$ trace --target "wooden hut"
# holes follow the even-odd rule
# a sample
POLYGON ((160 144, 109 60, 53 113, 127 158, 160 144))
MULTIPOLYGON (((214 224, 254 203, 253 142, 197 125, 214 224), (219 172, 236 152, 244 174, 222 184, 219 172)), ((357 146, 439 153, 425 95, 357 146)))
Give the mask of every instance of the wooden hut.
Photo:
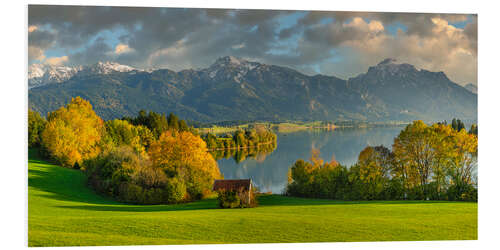
POLYGON ((213 191, 232 191, 237 192, 238 195, 241 201, 249 205, 251 204, 252 194, 252 183, 251 179, 225 179, 223 180, 215 180, 213 186, 213 191))

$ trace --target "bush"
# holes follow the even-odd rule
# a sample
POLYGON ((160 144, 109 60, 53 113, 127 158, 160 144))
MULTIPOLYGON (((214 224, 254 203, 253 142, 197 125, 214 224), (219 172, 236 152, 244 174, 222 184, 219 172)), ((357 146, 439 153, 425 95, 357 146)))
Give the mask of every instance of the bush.
POLYGON ((167 192, 167 199, 168 203, 177 203, 185 199, 187 192, 185 183, 180 180, 176 178, 171 178, 167 184, 166 188, 167 192))
POLYGON ((241 203, 237 193, 236 191, 232 191, 228 190, 229 191, 218 191, 218 203, 220 208, 234 208, 241 207, 241 203))
POLYGON ((461 184, 457 183, 449 187, 448 190, 447 194, 448 200, 455 201, 476 201, 477 203, 478 197, 478 191, 476 187, 470 184, 461 184))
POLYGON ((221 190, 217 191, 218 195, 218 204, 220 208, 246 208, 255 207, 258 205, 256 197, 256 188, 252 187, 253 192, 245 191, 242 189, 238 191, 234 190, 221 190))

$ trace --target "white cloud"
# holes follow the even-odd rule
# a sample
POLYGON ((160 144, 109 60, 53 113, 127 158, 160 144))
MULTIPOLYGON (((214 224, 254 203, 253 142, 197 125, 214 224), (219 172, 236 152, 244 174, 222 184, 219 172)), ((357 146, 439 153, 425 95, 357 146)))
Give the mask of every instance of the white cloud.
POLYGON ((363 18, 359 17, 355 17, 350 23, 347 23, 343 25, 344 27, 349 28, 354 28, 360 31, 375 33, 379 32, 384 31, 384 27, 382 23, 379 21, 375 20, 371 20, 369 23, 365 22, 363 18))
MULTIPOLYGON (((355 28, 359 31, 363 31, 365 35, 357 36, 353 39, 346 40, 340 44, 340 48, 348 48, 352 53, 352 49, 357 52, 358 62, 363 65, 365 69, 369 66, 374 65, 383 59, 389 57, 398 59, 399 62, 404 62, 412 64, 420 68, 427 69, 433 71, 442 71, 446 73, 451 80, 460 84, 465 84, 470 82, 477 83, 477 54, 475 50, 471 45, 471 38, 461 29, 449 24, 447 20, 435 17, 430 19, 432 26, 430 29, 431 35, 423 36, 416 34, 410 34, 400 31, 394 36, 384 32, 379 32, 384 30, 383 26, 380 22, 373 20, 369 23, 360 18, 354 18, 351 22, 344 25, 346 27, 355 28)), ((359 67, 357 72, 352 72, 352 76, 358 73, 359 67)))
POLYGON ((191 68, 192 66, 190 63, 185 61, 186 53, 187 55, 188 50, 186 46, 186 39, 182 39, 177 41, 174 45, 169 47, 157 50, 150 54, 147 61, 149 66, 161 65, 162 67, 166 67, 173 70, 178 70, 182 69, 191 68))
POLYGON ((129 47, 129 45, 120 43, 117 45, 116 45, 114 53, 118 55, 126 53, 129 53, 134 51, 134 49, 129 47))
POLYGON ((54 66, 58 66, 63 64, 69 60, 68 56, 62 56, 60 57, 54 57, 46 58, 44 61, 45 64, 53 65, 54 66))
POLYGON ((242 44, 236 44, 232 46, 232 49, 236 50, 239 49, 244 48, 246 46, 245 43, 240 43, 242 44))

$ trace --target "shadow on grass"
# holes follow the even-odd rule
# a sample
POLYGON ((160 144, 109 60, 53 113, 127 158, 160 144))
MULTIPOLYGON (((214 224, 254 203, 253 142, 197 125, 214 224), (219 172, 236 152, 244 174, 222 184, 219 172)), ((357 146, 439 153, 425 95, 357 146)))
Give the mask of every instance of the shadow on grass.
MULTIPOLYGON (((57 166, 36 158, 29 159, 28 180, 29 187, 35 188, 44 192, 44 193, 34 195, 50 199, 62 201, 78 202, 87 204, 89 205, 61 205, 56 207, 96 211, 148 212, 177 211, 194 210, 213 209, 217 209, 217 203, 215 199, 207 199, 190 203, 166 205, 136 205, 119 203, 109 198, 101 196, 95 192, 86 185, 87 180, 85 175, 81 171, 57 166)), ((258 199, 260 207, 273 206, 294 206, 317 205, 341 205, 364 204, 416 204, 445 203, 448 201, 344 201, 321 199, 316 199, 289 197, 280 195, 269 195, 260 195, 258 199)))
MULTIPOLYGON (((216 199, 206 199, 204 200, 181 204, 161 205, 133 205, 129 204, 113 205, 95 205, 73 206, 57 206, 62 208, 75 209, 94 211, 105 211, 128 212, 154 212, 177 211, 197 210, 218 209, 216 199)), ((357 204, 362 205, 370 205, 409 204, 421 204, 444 203, 451 203, 446 201, 346 201, 315 199, 289 197, 278 195, 262 195, 258 198, 259 202, 259 207, 286 206, 331 205, 353 205, 357 204)))
POLYGON ((56 206, 61 208, 76 209, 94 211, 102 211, 125 212, 155 212, 178 211, 197 210, 218 209, 217 204, 215 199, 207 199, 205 200, 199 201, 181 204, 157 205, 134 205, 130 204, 112 205, 95 205, 73 206, 56 206))
POLYGON ((29 195, 42 197, 53 200, 68 202, 76 202, 88 204, 89 205, 60 205, 55 207, 98 211, 151 212, 213 209, 217 208, 217 203, 215 199, 207 199, 189 203, 165 205, 138 205, 121 203, 100 195, 87 186, 87 178, 83 172, 78 170, 61 167, 40 159, 35 158, 30 154, 28 174, 28 186, 44 192, 42 193, 30 193, 29 195))
POLYGON ((80 202, 92 204, 119 204, 119 203, 98 195, 91 189, 86 186, 86 176, 81 171, 72 169, 65 168, 51 164, 39 159, 29 159, 28 180, 28 186, 44 192, 45 193, 29 194, 55 200, 64 201, 80 202))
POLYGON ((357 201, 344 201, 340 200, 320 199, 293 197, 278 195, 260 195, 259 198, 259 204, 263 206, 291 206, 314 205, 346 205, 361 204, 379 205, 390 204, 421 204, 444 203, 453 203, 448 201, 434 201, 412 200, 387 200, 357 201))

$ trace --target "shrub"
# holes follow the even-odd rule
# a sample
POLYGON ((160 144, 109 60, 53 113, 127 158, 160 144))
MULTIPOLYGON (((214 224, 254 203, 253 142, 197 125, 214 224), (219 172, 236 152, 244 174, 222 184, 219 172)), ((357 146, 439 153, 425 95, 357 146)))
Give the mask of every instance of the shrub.
POLYGON ((255 207, 258 205, 256 197, 257 193, 257 188, 252 187, 253 192, 246 191, 242 189, 238 190, 221 190, 217 191, 218 195, 218 203, 220 208, 246 208, 255 207))
POLYGON ((167 197, 167 202, 170 203, 177 203, 183 200, 186 196, 187 192, 185 183, 180 180, 176 178, 171 178, 168 182, 166 187, 167 197))
POLYGON ((241 207, 241 203, 237 193, 236 191, 226 190, 222 191, 218 191, 218 203, 220 208, 232 208, 241 207))

